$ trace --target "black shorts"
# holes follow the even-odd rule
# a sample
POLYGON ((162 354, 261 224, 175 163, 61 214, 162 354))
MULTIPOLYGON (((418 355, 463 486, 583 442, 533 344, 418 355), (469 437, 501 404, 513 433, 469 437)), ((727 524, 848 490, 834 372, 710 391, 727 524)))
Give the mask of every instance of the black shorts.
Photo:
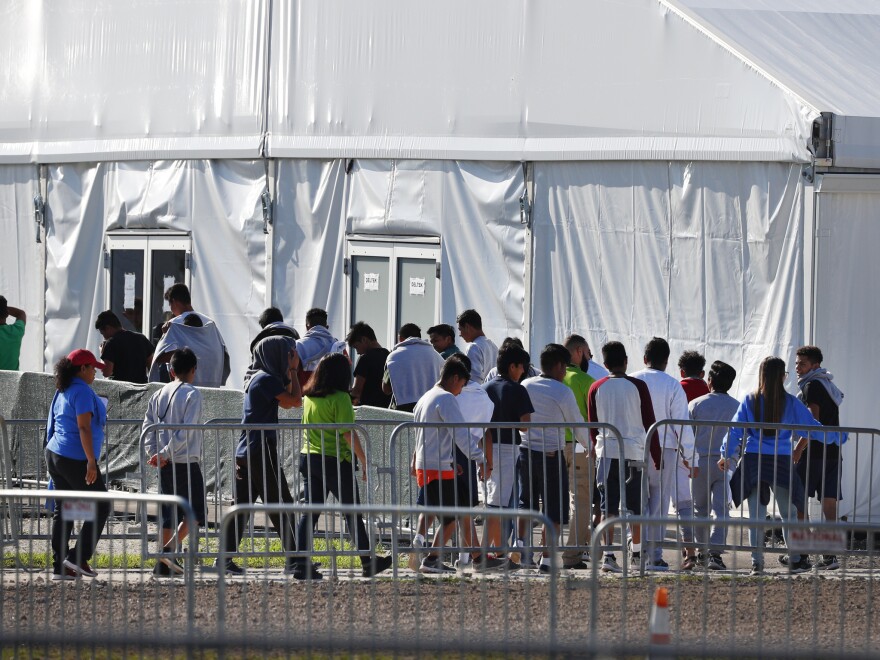
MULTIPOLYGON (((169 495, 177 495, 190 502, 198 525, 204 525, 206 521, 206 500, 204 479, 198 463, 169 463, 159 469, 159 493, 169 495)), ((184 520, 184 513, 179 507, 175 507, 176 511, 172 511, 172 507, 164 504, 161 508, 162 522, 162 529, 171 529, 177 526, 174 517, 175 512, 178 517, 178 522, 184 520)))
POLYGON ((825 445, 821 442, 811 441, 804 453, 799 463, 796 464, 796 471, 804 485, 806 496, 818 499, 828 498, 838 500, 843 499, 839 493, 840 469, 841 464, 839 447, 835 445, 825 445))
MULTIPOLYGON (((417 501, 428 507, 469 507, 469 497, 463 481, 457 477, 452 479, 436 479, 420 488, 417 501)), ((442 524, 445 525, 455 520, 455 516, 442 516, 442 524)))
MULTIPOLYGON (((597 483, 599 487, 601 502, 601 510, 605 516, 620 516, 620 486, 619 459, 607 459, 607 475, 597 474, 597 483)), ((641 499, 642 469, 631 466, 629 461, 624 461, 626 508, 635 515, 641 514, 641 499)), ((601 459, 600 461, 599 470, 603 468, 601 459)))
POLYGON ((464 453, 456 447, 455 457, 457 466, 461 466, 462 470, 460 474, 456 471, 457 474, 456 479, 462 481, 467 495, 466 502, 471 506, 477 506, 479 503, 479 488, 476 463, 466 457, 464 453))
POLYGON ((520 484, 521 483, 519 508, 525 510, 538 510, 537 506, 539 499, 541 503, 540 511, 556 524, 566 524, 569 518, 569 480, 562 450, 549 454, 539 451, 534 451, 521 447, 518 464, 520 484))

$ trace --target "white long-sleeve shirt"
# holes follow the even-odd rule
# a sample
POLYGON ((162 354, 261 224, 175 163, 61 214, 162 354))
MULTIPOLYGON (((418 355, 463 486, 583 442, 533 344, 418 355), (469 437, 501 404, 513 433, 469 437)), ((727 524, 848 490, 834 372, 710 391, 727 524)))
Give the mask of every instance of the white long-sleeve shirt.
POLYGON ((484 382, 491 369, 496 366, 497 358, 499 350, 497 346, 483 334, 466 346, 466 354, 471 362, 471 380, 481 383, 484 382))
MULTIPOLYGON (((531 416, 531 423, 560 423, 565 422, 583 424, 584 420, 572 390, 561 382, 544 376, 538 376, 522 382, 528 393, 535 411, 531 416)), ((546 453, 563 450, 566 440, 565 428, 529 428, 522 436, 521 447, 546 453)), ((575 439, 589 451, 593 447, 587 428, 572 428, 575 439)))
MULTIPOLYGON (((191 385, 175 380, 153 394, 147 408, 142 428, 142 432, 151 424, 201 424, 201 415, 202 397, 200 392, 191 385)), ((169 429, 148 433, 144 438, 144 450, 148 457, 158 453, 161 458, 177 463, 187 463, 198 462, 201 456, 203 435, 201 430, 173 430, 169 429)))
POLYGON ((469 423, 473 423, 476 425, 468 430, 477 442, 483 439, 485 432, 485 425, 491 422, 495 406, 486 391, 476 382, 472 380, 462 390, 460 394, 456 397, 464 420, 469 423))
MULTIPOLYGON (((481 462, 485 460, 483 452, 466 428, 439 427, 416 428, 415 463, 416 470, 449 471, 453 469, 455 461, 454 447, 457 446, 469 459, 481 462)), ((439 424, 446 423, 465 423, 456 396, 436 385, 420 398, 414 410, 414 422, 439 424)))
MULTIPOLYGON (((690 420, 687 397, 679 381, 667 373, 651 368, 647 368, 630 375, 632 377, 645 382, 649 390, 654 411, 655 420, 659 421, 667 419, 682 420, 690 420)), ((669 449, 676 449, 680 447, 689 462, 694 454, 694 446, 695 440, 692 426, 685 424, 680 425, 666 425, 658 429, 658 434, 662 448, 669 449)))

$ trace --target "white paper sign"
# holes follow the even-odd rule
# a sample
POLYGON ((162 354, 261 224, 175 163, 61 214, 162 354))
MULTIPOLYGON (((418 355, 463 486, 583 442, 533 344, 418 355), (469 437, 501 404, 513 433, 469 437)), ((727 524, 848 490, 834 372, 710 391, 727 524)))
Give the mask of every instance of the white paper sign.
POLYGON ((62 519, 68 521, 83 521, 94 522, 96 519, 96 502, 84 500, 64 500, 62 503, 62 519))
POLYGON ((803 553, 832 554, 842 553, 846 551, 846 531, 826 528, 812 530, 808 529, 790 529, 788 536, 788 540, 792 547, 803 553))
POLYGON ((379 273, 364 273, 364 291, 379 291, 379 273))
POLYGON ((426 282, 425 278, 410 278, 409 283, 409 292, 411 296, 425 296, 425 292, 426 282))
POLYGON ((123 309, 134 309, 135 301, 136 273, 124 273, 124 294, 123 309))
MULTIPOLYGON (((176 277, 172 276, 163 276, 163 293, 176 283, 176 277)), ((171 312, 171 309, 169 303, 163 299, 163 312, 171 312)))

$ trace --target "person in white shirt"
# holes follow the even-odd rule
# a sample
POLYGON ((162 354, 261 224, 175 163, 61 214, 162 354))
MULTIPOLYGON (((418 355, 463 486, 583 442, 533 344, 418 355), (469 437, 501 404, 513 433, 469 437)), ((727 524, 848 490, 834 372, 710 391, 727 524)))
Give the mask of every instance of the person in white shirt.
POLYGON ((432 388, 439 378, 444 361, 428 341, 421 338, 421 329, 412 322, 402 325, 398 332, 398 342, 387 357, 382 383, 382 392, 393 397, 389 408, 412 413, 419 399, 432 388))
POLYGON ((301 387, 305 386, 321 359, 328 353, 345 352, 345 344, 333 336, 328 327, 328 315, 325 310, 318 308, 313 308, 307 311, 305 319, 306 334, 301 338, 296 340, 296 351, 300 359, 300 369, 297 375, 301 387))
MULTIPOLYGON (((503 340, 499 350, 499 355, 502 349, 510 346, 514 346, 520 349, 525 350, 521 339, 514 337, 507 337, 503 340)), ((519 382, 524 379, 537 376, 539 372, 531 363, 525 364, 525 369, 519 382)), ((489 383, 499 375, 499 371, 497 364, 490 369, 483 382, 485 384, 489 383)))
POLYGON ((498 347, 486 337, 482 329, 482 319, 478 312, 472 309, 467 309, 457 317, 458 330, 463 340, 468 343, 465 352, 471 362, 471 379, 479 383, 483 383, 491 369, 496 366, 498 347))
MULTIPOLYGON (((519 466, 521 487, 520 510, 537 509, 540 500, 540 511, 551 521, 552 527, 544 529, 544 538, 558 538, 560 525, 569 522, 569 486, 563 451, 566 440, 566 427, 528 428, 522 435, 519 466)), ((527 379, 523 383, 535 411, 531 416, 531 423, 563 423, 582 424, 584 420, 572 391, 563 382, 571 355, 563 345, 549 343, 542 351, 540 358, 541 375, 527 379)), ((588 452, 592 450, 590 435, 584 426, 571 429, 575 438, 588 452)), ((526 535, 530 527, 527 520, 519 521, 518 540, 528 547, 526 535)), ((539 569, 543 572, 550 572, 552 559, 545 552, 539 569)), ((524 552, 522 556, 528 559, 528 553, 524 552)))
POLYGON ((585 372, 596 381, 609 375, 609 371, 603 366, 594 361, 592 352, 589 344, 586 344, 583 351, 583 356, 580 365, 581 370, 585 372))
MULTIPOLYGON (((469 460, 477 461, 481 481, 487 479, 490 469, 483 451, 467 428, 443 427, 443 423, 461 423, 465 421, 456 398, 469 381, 470 373, 464 363, 453 356, 444 364, 438 383, 419 399, 414 411, 415 422, 433 426, 421 426, 416 429, 416 443, 410 469, 420 489, 418 501, 428 507, 467 507, 469 499, 464 482, 456 477, 455 448, 461 450, 469 460)), ((445 573, 453 570, 442 563, 440 553, 454 529, 455 516, 443 516, 440 529, 435 534, 431 549, 420 562, 420 549, 424 547, 427 524, 421 515, 409 560, 410 567, 423 573, 445 573)), ((472 556, 475 570, 491 570, 503 566, 505 562, 474 552, 472 556)))
MULTIPOLYGON (((147 457, 147 464, 158 471, 160 493, 179 496, 190 502, 198 525, 205 525, 206 503, 205 486, 200 464, 202 449, 202 430, 169 430, 151 431, 144 436, 144 450, 147 457)), ((169 364, 172 381, 153 394, 148 404, 142 428, 145 432, 151 425, 160 424, 176 425, 201 423, 202 395, 192 384, 197 371, 197 357, 190 348, 173 351, 169 364)), ((171 507, 162 505, 161 554, 154 573, 161 576, 180 575, 185 571, 173 554, 190 531, 181 511, 177 511, 180 520, 175 536, 173 523, 174 513, 171 507)))
MULTIPOLYGON (((660 470, 656 470, 649 466, 648 515, 652 517, 667 516, 671 502, 680 520, 684 522, 693 518, 693 507, 690 479, 697 476, 698 468, 691 468, 691 464, 698 465, 694 452, 694 438, 693 427, 684 423, 676 425, 665 425, 658 430, 663 454, 660 470)), ((665 339, 654 337, 645 345, 644 358, 646 368, 631 375, 647 384, 653 405, 655 420, 690 420, 687 397, 678 379, 665 373, 671 350, 665 339)), ((648 550, 646 568, 656 570, 667 570, 669 566, 663 559, 661 544, 665 537, 665 525, 652 525, 646 531, 648 550)), ((694 545, 693 529, 691 525, 680 525, 680 534, 686 555, 681 565, 681 570, 692 570, 696 565, 696 549, 694 545)))

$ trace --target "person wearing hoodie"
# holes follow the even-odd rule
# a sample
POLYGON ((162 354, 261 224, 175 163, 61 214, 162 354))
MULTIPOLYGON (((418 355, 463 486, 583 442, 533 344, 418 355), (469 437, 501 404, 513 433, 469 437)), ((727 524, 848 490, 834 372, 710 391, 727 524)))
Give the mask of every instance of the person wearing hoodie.
POLYGON ((434 386, 439 379, 444 360, 428 341, 421 338, 421 330, 416 324, 409 323, 402 325, 398 333, 398 342, 386 360, 382 385, 383 393, 393 396, 390 408, 407 412, 413 412, 419 399, 434 386))
POLYGON ((322 358, 329 353, 344 352, 345 345, 334 337, 328 329, 328 316, 325 310, 318 308, 312 308, 306 314, 305 326, 307 331, 304 336, 296 341, 296 351, 300 360, 300 368, 298 375, 300 386, 304 387, 322 358))
MULTIPOLYGON (((838 503, 840 499, 841 445, 847 441, 847 433, 827 432, 823 441, 814 439, 800 439, 793 453, 797 473, 804 484, 806 498, 813 497, 820 499, 825 520, 829 523, 838 519, 838 503)), ((802 346, 796 352, 795 368, 799 387, 798 399, 807 406, 815 418, 824 426, 840 426, 839 409, 845 394, 833 383, 833 375, 821 366, 823 355, 817 346, 802 346)), ((835 555, 825 555, 815 564, 821 569, 832 570, 840 567, 835 555)), ((804 512, 799 510, 798 518, 804 520, 804 512)))
MULTIPOLYGON (((279 423, 278 413, 279 407, 286 409, 302 406, 301 389, 296 376, 300 361, 293 338, 274 336, 265 338, 255 347, 252 368, 245 376, 242 424, 274 425, 279 423)), ((293 498, 278 456, 277 434, 274 429, 242 430, 235 452, 235 504, 248 504, 260 499, 264 504, 275 503, 294 504, 293 498)), ((273 513, 268 516, 280 538, 285 551, 293 553, 296 549, 293 520, 290 515, 273 513)), ((237 553, 246 526, 246 516, 239 516, 234 523, 234 532, 227 536, 226 553, 237 553)), ((240 575, 244 573, 243 569, 228 557, 223 568, 227 574, 240 575)), ((288 557, 285 572, 293 574, 296 564, 292 557, 288 557)))

